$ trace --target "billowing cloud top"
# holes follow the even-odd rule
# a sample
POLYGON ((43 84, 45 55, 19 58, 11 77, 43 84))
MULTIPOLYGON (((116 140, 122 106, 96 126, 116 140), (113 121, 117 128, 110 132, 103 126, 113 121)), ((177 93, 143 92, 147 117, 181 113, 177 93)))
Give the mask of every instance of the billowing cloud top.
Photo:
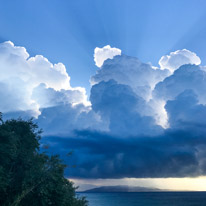
POLYGON ((55 95, 62 96, 61 100, 62 102, 79 104, 77 103, 85 103, 87 99, 86 94, 84 88, 72 88, 70 85, 70 78, 67 72, 65 67, 62 63, 54 64, 50 62, 44 57, 40 55, 33 57, 29 57, 29 55, 24 47, 20 47, 14 46, 13 42, 8 41, 0 44, 0 91, 2 100, 0 106, 0 112, 8 112, 25 111, 29 110, 33 111, 34 116, 40 115, 40 108, 45 107, 54 106, 60 99, 56 100, 55 95), (42 95, 36 95, 37 93, 42 95))
POLYGON ((84 89, 80 87, 72 88, 70 84, 70 78, 63 63, 51 64, 45 57, 38 55, 30 58, 25 48, 16 46, 11 42, 0 43, 0 111, 4 112, 5 118, 21 116, 25 118, 35 116, 38 123, 44 132, 43 144, 50 144, 49 152, 59 153, 64 157, 69 150, 74 150, 73 163, 77 165, 77 169, 68 171, 71 177, 95 178, 147 177, 177 177, 206 175, 206 123, 206 67, 200 65, 200 59, 196 54, 185 49, 174 52, 162 57, 159 62, 161 68, 155 68, 149 64, 143 63, 135 57, 126 56, 121 54, 121 50, 108 46, 95 49, 95 63, 100 67, 91 78, 91 90, 89 102, 84 89))
POLYGON ((172 52, 168 55, 162 56, 160 60, 159 59, 159 64, 161 69, 168 69, 172 72, 173 72, 181 66, 187 64, 192 64, 199 65, 201 62, 200 58, 193 52, 190 51, 186 49, 182 49, 184 50, 178 50, 174 52, 172 52))
POLYGON ((110 47, 112 46, 108 45, 102 48, 96 47, 94 51, 94 59, 96 66, 101 67, 103 65, 104 61, 108 59, 112 59, 113 57, 117 55, 121 55, 121 50, 117 48, 112 48, 110 47))

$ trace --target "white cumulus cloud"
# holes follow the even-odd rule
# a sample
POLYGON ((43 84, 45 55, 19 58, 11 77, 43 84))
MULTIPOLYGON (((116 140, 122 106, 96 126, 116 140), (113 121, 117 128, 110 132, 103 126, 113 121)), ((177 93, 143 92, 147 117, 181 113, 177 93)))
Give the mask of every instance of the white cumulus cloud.
MULTIPOLYGON (((10 112, 31 110, 37 115, 36 116, 40 114, 39 108, 43 106, 40 101, 33 97, 33 93, 36 87, 44 83, 45 87, 41 89, 50 88, 53 92, 53 93, 58 91, 58 95, 61 96, 59 93, 64 92, 64 99, 67 98, 65 101, 72 103, 85 103, 87 100, 85 90, 84 88, 72 88, 70 85, 70 78, 66 70, 65 66, 61 63, 56 64, 52 64, 48 59, 40 55, 38 55, 30 58, 28 53, 24 47, 15 46, 11 41, 8 41, 0 44, 0 94, 1 98, 0 111, 3 112, 10 112)), ((42 97, 38 97, 39 99, 48 97, 44 96, 50 93, 41 92, 39 87, 39 93, 42 94, 43 93, 42 97)), ((54 104, 54 102, 50 102, 50 104, 54 104)))
POLYGON ((160 60, 159 59, 159 64, 161 69, 168 69, 172 72, 173 72, 181 66, 187 64, 192 64, 199 65, 201 62, 200 58, 193 52, 190 51, 186 49, 182 49, 184 50, 178 50, 174 52, 172 52, 168 55, 162 56, 160 60))
POLYGON ((206 86, 206 70, 204 66, 198 66, 200 59, 196 54, 185 49, 172 52, 168 55, 162 57, 159 62, 160 66, 154 68, 151 64, 142 63, 139 59, 121 54, 121 50, 107 46, 100 48, 95 48, 94 54, 96 65, 101 67, 91 78, 91 89, 90 102, 88 102, 85 89, 81 87, 71 87, 70 82, 70 77, 67 72, 65 67, 62 63, 54 64, 40 54, 31 58, 24 47, 17 47, 10 41, 0 44, 0 94, 1 98, 0 107, 0 111, 9 117, 21 115, 24 117, 29 116, 33 116, 38 117, 37 121, 47 134, 58 133, 66 134, 78 129, 84 129, 99 130, 113 134, 122 136, 137 135, 154 135, 162 133, 163 129, 174 127, 179 128, 175 123, 181 124, 181 121, 185 121, 186 117, 192 117, 196 110, 198 115, 191 122, 200 124, 201 120, 204 121, 201 111, 203 107, 198 104, 206 105, 206 94, 205 90, 206 86), (193 93, 197 101, 193 106, 183 111, 182 102, 192 99, 193 93), (191 91, 189 96, 185 95, 181 96, 187 90, 191 91), (178 114, 175 114, 175 108, 179 108, 178 114), (193 108, 193 113, 189 114, 190 108, 193 108))
POLYGON ((109 45, 107 45, 102 48, 96 47, 94 51, 94 59, 96 66, 101 67, 103 65, 104 61, 108 59, 112 59, 114 56, 121 55, 121 50, 117 48, 113 48, 109 45))

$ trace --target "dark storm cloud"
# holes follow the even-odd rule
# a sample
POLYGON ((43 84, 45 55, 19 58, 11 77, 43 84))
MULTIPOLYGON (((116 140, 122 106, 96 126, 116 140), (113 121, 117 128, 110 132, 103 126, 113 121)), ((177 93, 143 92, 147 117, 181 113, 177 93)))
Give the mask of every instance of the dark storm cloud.
MULTIPOLYGON (((198 98, 193 90, 186 90, 181 93, 173 100, 167 101, 165 108, 168 113, 170 128, 166 129, 160 135, 129 135, 125 137, 119 133, 104 133, 96 131, 85 130, 79 131, 75 131, 73 135, 65 137, 47 137, 43 138, 43 142, 49 142, 50 147, 49 152, 56 152, 60 153, 67 164, 75 164, 77 168, 68 168, 66 175, 77 178, 113 178, 136 177, 142 178, 155 177, 182 177, 206 175, 206 123, 204 120, 206 116, 206 107, 198 102, 198 98), (73 156, 69 160, 66 154, 73 150, 73 156)), ((107 109, 112 107, 112 111, 105 110, 100 107, 97 102, 92 105, 98 110, 103 111, 104 115, 111 112, 115 112, 115 98, 119 99, 118 95, 124 91, 129 94, 125 87, 122 91, 118 86, 118 92, 113 92, 112 99, 113 108, 109 103, 102 105, 108 105, 107 109)), ((103 82, 99 84, 114 86, 117 84, 113 82, 103 82)), ((124 106, 121 106, 122 113, 129 114, 124 110, 124 106)), ((130 104, 126 104, 128 107, 133 101, 128 97, 124 99, 129 99, 130 104)), ((105 98, 100 98, 103 103, 105 98)), ((137 100, 132 96, 134 101, 138 101, 137 100)), ((98 95, 94 95, 98 100, 98 95)), ((125 103, 122 99, 122 104, 125 103)), ((109 90, 112 91, 111 87, 109 90)))
POLYGON ((203 134, 195 134, 195 131, 183 130, 166 130, 163 135, 154 137, 138 136, 134 137, 124 138, 113 136, 103 133, 87 131, 78 131, 71 137, 44 137, 42 141, 49 144, 49 152, 60 153, 67 164, 71 165, 75 164, 77 168, 68 168, 66 175, 70 177, 83 178, 113 178, 136 177, 174 177, 197 176, 206 174, 206 165, 204 153, 206 146, 206 136, 203 134), (73 155, 70 160, 66 155, 69 151, 73 151, 73 155))

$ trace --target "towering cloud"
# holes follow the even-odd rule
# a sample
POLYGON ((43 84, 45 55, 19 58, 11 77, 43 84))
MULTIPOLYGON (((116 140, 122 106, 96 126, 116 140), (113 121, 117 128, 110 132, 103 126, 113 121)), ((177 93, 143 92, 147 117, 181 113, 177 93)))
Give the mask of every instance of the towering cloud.
POLYGON ((1 98, 0 111, 3 112, 9 112, 24 111, 28 110, 32 111, 32 114, 37 117, 40 113, 40 108, 49 106, 54 105, 59 101, 63 101, 68 103, 86 103, 87 99, 84 88, 72 88, 70 85, 70 78, 67 72, 65 67, 62 63, 54 64, 50 63, 46 58, 40 55, 33 57, 29 57, 29 55, 24 47, 20 47, 14 46, 13 42, 8 41, 0 44, 0 94, 1 98), (56 98, 61 96, 61 100, 56 98))
POLYGON ((110 80, 106 82, 102 81, 91 88, 91 94, 90 99, 92 104, 92 108, 95 112, 99 113, 102 118, 109 123, 109 128, 111 133, 117 135, 125 136, 132 135, 154 135, 161 132, 161 128, 155 124, 155 120, 150 115, 145 115, 150 109, 145 100, 136 94, 134 92, 130 86, 122 84, 118 84, 115 80, 110 80))
POLYGON ((200 59, 196 54, 185 49, 176 51, 162 57, 159 62, 160 68, 143 63, 135 57, 131 57, 121 54, 121 50, 107 46, 95 49, 94 56, 95 63, 99 67, 96 72, 91 78, 91 90, 89 102, 84 88, 78 87, 72 88, 70 84, 70 78, 63 63, 51 64, 45 57, 38 55, 30 58, 25 48, 16 46, 11 42, 5 42, 0 45, 0 92, 1 98, 0 109, 7 118, 21 116, 25 117, 34 116, 44 132, 43 144, 50 144, 49 151, 59 153, 63 156, 71 149, 75 150, 72 161, 78 165, 78 170, 72 170, 69 174, 74 177, 94 178, 145 177, 176 177, 206 175, 206 160, 205 156, 206 142, 205 136, 206 104, 206 67, 200 65, 200 59))
POLYGON ((206 83, 205 78, 206 72, 199 66, 193 65, 187 64, 189 65, 184 65, 177 69, 173 74, 157 84, 153 92, 154 96, 159 99, 164 99, 165 101, 173 99, 181 93, 188 89, 190 89, 194 91, 198 96, 198 101, 205 104, 206 102, 206 98, 205 91, 206 83))
POLYGON ((205 104, 200 104, 198 100, 198 96, 195 94, 193 90, 185 90, 185 91, 181 93, 173 100, 167 101, 167 103, 165 107, 168 113, 170 126, 172 128, 185 129, 189 130, 193 129, 196 130, 195 133, 204 132, 206 132, 206 122, 204 121, 206 116, 206 108, 205 104))
POLYGON ((151 97, 151 92, 152 90, 158 82, 163 80, 163 79, 169 75, 169 71, 167 70, 153 69, 151 65, 143 63, 139 60, 137 58, 124 55, 120 55, 122 56, 116 56, 111 60, 109 59, 105 61, 101 69, 97 70, 97 73, 91 79, 91 81, 92 85, 96 84, 102 81, 107 81, 112 79, 118 82, 118 83, 130 86, 136 94, 140 96, 146 100, 149 100, 151 97))

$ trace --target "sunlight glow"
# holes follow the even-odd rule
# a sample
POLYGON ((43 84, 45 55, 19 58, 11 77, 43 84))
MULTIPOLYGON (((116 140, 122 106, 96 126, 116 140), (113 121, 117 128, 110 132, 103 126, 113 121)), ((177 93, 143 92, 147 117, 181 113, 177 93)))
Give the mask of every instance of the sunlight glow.
POLYGON ((72 180, 75 184, 76 185, 80 186, 80 190, 81 189, 81 185, 88 185, 88 189, 93 187, 91 185, 98 187, 103 186, 122 185, 136 186, 157 188, 168 191, 168 190, 179 191, 206 191, 206 176, 202 176, 200 177, 192 178, 188 177, 184 178, 133 178, 113 179, 72 179, 72 180))

